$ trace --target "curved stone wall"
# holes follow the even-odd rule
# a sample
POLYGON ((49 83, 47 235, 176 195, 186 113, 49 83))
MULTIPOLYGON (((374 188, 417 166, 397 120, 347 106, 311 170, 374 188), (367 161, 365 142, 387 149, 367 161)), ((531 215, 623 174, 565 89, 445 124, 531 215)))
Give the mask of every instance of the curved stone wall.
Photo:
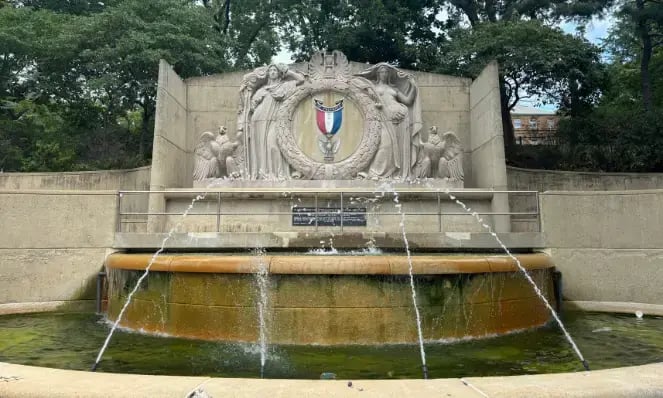
MULTIPOLYGON (((120 325, 130 328, 190 338, 252 342, 258 339, 257 309, 258 287, 254 273, 262 262, 269 270, 269 312, 267 317, 269 342, 279 344, 376 344, 417 342, 417 334, 409 282, 407 257, 400 255, 372 256, 262 256, 174 255, 158 257, 147 280, 135 295, 120 325)), ((413 267, 425 340, 434 340, 489 336, 544 325, 551 316, 510 258, 503 256, 418 255, 413 257, 413 267)), ((109 279, 109 318, 114 319, 150 259, 148 255, 115 254, 108 257, 109 279)), ((550 301, 554 303, 550 259, 541 253, 518 256, 550 301)))
POLYGON ((620 173, 578 172, 507 167, 508 189, 513 190, 535 190, 540 192, 557 190, 562 191, 612 191, 658 189, 663 189, 663 173, 620 173))
POLYGON ((42 172, 20 173, 16 172, 0 173, 0 190, 78 190, 82 191, 99 190, 149 190, 151 165, 132 169, 104 170, 68 172, 42 172))

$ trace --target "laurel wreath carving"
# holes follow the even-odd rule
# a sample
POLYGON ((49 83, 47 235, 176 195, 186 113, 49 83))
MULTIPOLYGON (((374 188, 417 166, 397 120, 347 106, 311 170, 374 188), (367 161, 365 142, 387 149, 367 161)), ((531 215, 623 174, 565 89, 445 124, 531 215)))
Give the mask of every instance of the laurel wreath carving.
POLYGON ((349 82, 332 79, 317 79, 299 86, 282 104, 276 116, 277 140, 281 153, 293 169, 301 173, 303 179, 327 180, 356 179, 358 173, 367 169, 377 150, 380 142, 381 127, 379 110, 375 106, 376 102, 369 92, 349 82), (340 94, 357 105, 364 118, 364 133, 355 152, 345 159, 334 163, 324 163, 316 161, 307 156, 299 147, 293 131, 293 115, 300 102, 314 95, 326 91, 332 91, 340 94))

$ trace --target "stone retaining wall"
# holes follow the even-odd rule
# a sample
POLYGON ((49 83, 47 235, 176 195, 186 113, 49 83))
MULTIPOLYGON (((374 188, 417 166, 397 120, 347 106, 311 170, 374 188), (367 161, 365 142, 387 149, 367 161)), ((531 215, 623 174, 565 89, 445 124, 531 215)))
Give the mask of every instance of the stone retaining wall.
POLYGON ((140 168, 121 170, 110 170, 67 172, 45 172, 23 173, 0 173, 0 190, 81 190, 85 191, 92 190, 145 190, 149 189, 150 174, 151 166, 140 167, 140 168))
POLYGON ((663 282, 663 190, 648 190, 646 191, 576 192, 564 191, 543 193, 540 197, 544 240, 556 265, 563 272, 564 296, 567 300, 588 301, 632 302, 654 304, 663 304, 661 289, 663 282))
POLYGON ((95 293, 95 279, 112 244, 116 225, 116 209, 117 193, 110 191, 0 191, 0 298, 0 305, 10 303, 43 302, 81 300, 93 300, 95 293))
POLYGON ((542 192, 554 190, 567 191, 604 191, 627 190, 663 189, 663 173, 610 173, 578 172, 547 170, 524 169, 513 167, 507 167, 508 189, 513 190, 533 190, 542 192))

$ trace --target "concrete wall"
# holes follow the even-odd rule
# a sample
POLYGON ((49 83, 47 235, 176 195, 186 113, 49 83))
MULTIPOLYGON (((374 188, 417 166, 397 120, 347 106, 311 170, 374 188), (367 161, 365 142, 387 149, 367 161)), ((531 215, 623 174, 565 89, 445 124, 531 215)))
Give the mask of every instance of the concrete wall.
POLYGON ((149 190, 151 167, 148 166, 132 169, 121 170, 82 171, 78 172, 48 172, 26 173, 0 173, 0 190, 121 190, 149 190))
POLYGON ((657 189, 663 189, 663 173, 602 173, 580 172, 526 169, 511 167, 507 167, 508 186, 510 190, 534 190, 542 192, 550 190, 571 191, 603 191, 657 189))
MULTIPOLYGON (((166 61, 161 60, 159 66, 159 74, 157 92, 157 102, 156 106, 150 190, 162 190, 166 188, 192 187, 193 183, 193 143, 187 136, 187 86, 166 61)), ((161 195, 149 195, 149 212, 163 212, 165 205, 165 198, 161 195)), ((157 219, 150 219, 148 223, 148 230, 154 230, 162 228, 157 219)))
POLYGON ((564 295, 567 300, 582 301, 614 301, 663 304, 661 289, 663 285, 663 189, 650 191, 578 192, 563 191, 543 193, 540 197, 544 238, 556 265, 563 273, 564 295))
MULTIPOLYGON (((150 189, 150 183, 151 165, 139 168, 122 170, 110 170, 67 172, 4 173, 0 173, 0 190, 74 190, 78 191, 109 190, 133 190, 142 191, 150 189)), ((143 213, 147 211, 148 199, 148 194, 133 194, 123 196, 121 204, 123 212, 143 213)), ((146 224, 146 216, 132 216, 132 221, 141 221, 123 225, 123 230, 134 232, 145 232, 146 224)))
MULTIPOLYGON (((471 138, 469 147, 471 160, 471 178, 465 183, 468 187, 491 188, 497 190, 507 190, 507 181, 500 104, 498 66, 496 62, 491 62, 473 82, 470 89, 470 100, 471 138)), ((496 194, 493 200, 493 212, 509 212, 508 196, 496 194)), ((510 224, 508 216, 498 216, 493 218, 496 231, 505 232, 510 231, 510 224)))
POLYGON ((94 298, 94 281, 112 244, 116 223, 116 193, 111 191, 74 192, 70 191, 0 191, 0 279, 0 305, 11 303, 67 301, 94 298))

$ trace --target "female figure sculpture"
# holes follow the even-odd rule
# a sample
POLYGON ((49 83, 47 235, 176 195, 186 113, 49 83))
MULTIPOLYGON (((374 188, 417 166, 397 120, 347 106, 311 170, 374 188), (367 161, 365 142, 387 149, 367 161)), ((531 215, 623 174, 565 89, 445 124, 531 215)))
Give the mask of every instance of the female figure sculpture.
POLYGON ((383 119, 383 129, 378 150, 369 168, 368 177, 379 178, 395 177, 403 179, 414 178, 413 170, 418 158, 418 153, 422 145, 419 133, 422 127, 421 113, 417 87, 411 75, 405 73, 386 63, 380 63, 357 75, 361 78, 368 80, 377 97, 377 106, 382 109, 383 119))
POLYGON ((287 66, 273 64, 266 67, 259 68, 245 76, 240 91, 241 97, 244 101, 240 110, 240 127, 248 126, 248 151, 249 175, 251 179, 266 178, 290 178, 289 165, 282 155, 277 142, 275 119, 281 102, 294 90, 295 86, 304 82, 304 76, 296 72, 288 70, 287 66))

